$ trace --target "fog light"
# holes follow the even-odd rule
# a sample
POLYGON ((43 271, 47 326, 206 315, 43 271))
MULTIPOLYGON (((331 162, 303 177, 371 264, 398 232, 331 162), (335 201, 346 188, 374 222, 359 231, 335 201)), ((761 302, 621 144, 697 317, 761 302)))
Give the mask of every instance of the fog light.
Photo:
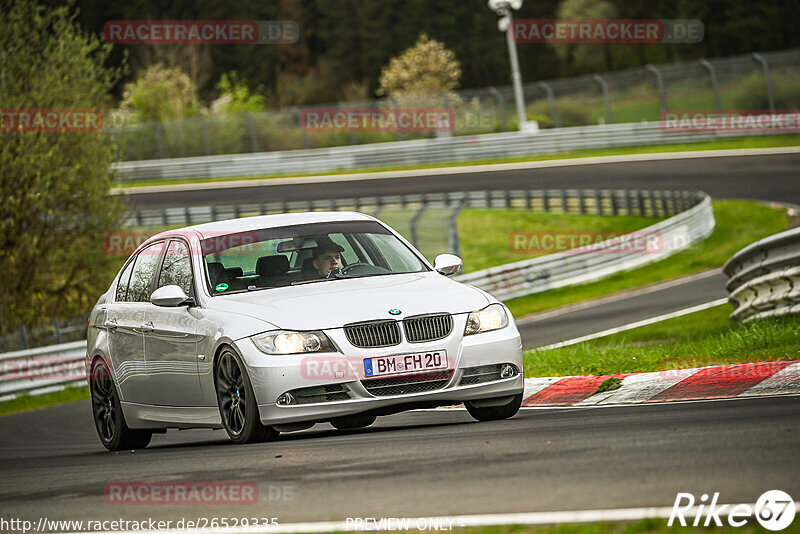
POLYGON ((502 364, 500 372, 500 378, 504 379, 512 377, 517 374, 517 370, 515 366, 510 364, 502 364))
POLYGON ((295 398, 293 394, 289 392, 286 392, 279 396, 277 400, 277 405, 287 405, 295 403, 295 398))

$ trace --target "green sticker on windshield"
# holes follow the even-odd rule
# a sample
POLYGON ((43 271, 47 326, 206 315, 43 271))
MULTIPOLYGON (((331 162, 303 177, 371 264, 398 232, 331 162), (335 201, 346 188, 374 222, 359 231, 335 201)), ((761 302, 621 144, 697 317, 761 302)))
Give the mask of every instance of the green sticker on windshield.
POLYGON ((227 283, 220 283, 215 286, 216 291, 221 292, 227 290, 229 286, 227 283))

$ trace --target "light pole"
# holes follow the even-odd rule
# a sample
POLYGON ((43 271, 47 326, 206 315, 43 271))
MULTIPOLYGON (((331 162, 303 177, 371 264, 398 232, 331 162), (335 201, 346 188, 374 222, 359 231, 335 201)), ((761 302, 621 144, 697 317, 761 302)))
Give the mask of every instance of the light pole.
POLYGON ((512 73, 512 80, 519 123, 519 130, 523 130, 526 122, 526 116, 522 84, 517 55, 516 44, 513 33, 513 20, 511 11, 520 9, 522 5, 522 0, 488 0, 489 8, 496 12, 499 17, 498 22, 498 29, 506 33, 507 42, 512 73))

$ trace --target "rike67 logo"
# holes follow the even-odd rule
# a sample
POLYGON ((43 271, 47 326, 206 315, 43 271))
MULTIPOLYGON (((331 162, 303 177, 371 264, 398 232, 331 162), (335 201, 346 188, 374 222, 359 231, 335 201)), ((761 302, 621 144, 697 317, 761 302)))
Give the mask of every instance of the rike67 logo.
POLYGON ((678 493, 668 521, 668 526, 672 526, 676 520, 682 526, 688 526, 687 518, 695 517, 690 526, 723 526, 723 517, 727 517, 727 523, 732 527, 741 527, 746 525, 752 517, 764 528, 773 531, 780 531, 792 524, 796 514, 796 503, 787 493, 780 490, 769 490, 762 494, 754 505, 748 504, 718 504, 719 492, 715 492, 709 503, 709 494, 703 494, 697 502, 692 493, 678 493))

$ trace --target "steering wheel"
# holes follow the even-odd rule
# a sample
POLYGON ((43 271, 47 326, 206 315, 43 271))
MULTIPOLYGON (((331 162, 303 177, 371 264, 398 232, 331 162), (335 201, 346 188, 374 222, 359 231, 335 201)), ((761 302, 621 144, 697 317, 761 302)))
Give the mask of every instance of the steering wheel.
POLYGON ((341 273, 345 275, 346 275, 355 268, 358 267, 370 267, 372 266, 368 264, 363 262, 358 262, 350 264, 349 264, 341 269, 341 273))

